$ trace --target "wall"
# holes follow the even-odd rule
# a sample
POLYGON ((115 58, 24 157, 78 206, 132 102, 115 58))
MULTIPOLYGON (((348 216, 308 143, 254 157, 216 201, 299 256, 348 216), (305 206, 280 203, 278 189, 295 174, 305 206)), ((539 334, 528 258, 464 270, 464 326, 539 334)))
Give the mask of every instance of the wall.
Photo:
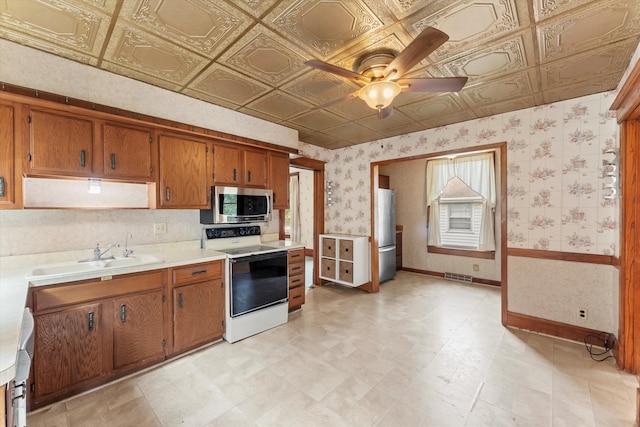
MULTIPOLYGON (((600 175, 604 149, 618 146, 618 127, 614 116, 608 110, 615 93, 607 92, 538 107, 517 111, 344 148, 328 152, 309 145, 301 145, 305 155, 327 161, 326 179, 334 181, 334 205, 326 207, 325 228, 326 232, 370 235, 370 164, 374 162, 473 147, 507 141, 507 247, 591 254, 615 255, 619 252, 618 231, 618 206, 616 201, 603 201, 600 175)), ((613 332, 617 331, 617 301, 612 300, 615 293, 614 267, 605 266, 606 273, 598 275, 600 282, 585 281, 577 274, 557 283, 552 277, 561 277, 565 268, 564 263, 541 261, 543 267, 549 274, 547 281, 521 277, 508 265, 509 308, 527 305, 526 295, 534 291, 544 301, 563 301, 553 305, 531 303, 529 315, 613 332), (584 295, 586 308, 594 314, 589 325, 573 316, 577 295, 584 295)))

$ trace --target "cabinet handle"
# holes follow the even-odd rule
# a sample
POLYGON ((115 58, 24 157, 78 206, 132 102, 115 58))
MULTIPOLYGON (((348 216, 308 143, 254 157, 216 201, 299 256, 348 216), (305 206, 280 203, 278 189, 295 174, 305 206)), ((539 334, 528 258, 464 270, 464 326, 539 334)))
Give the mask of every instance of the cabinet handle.
POLYGON ((301 255, 298 253, 294 254, 293 255, 292 253, 291 258, 299 258, 301 255))
POLYGON ((192 276, 200 275, 202 274, 206 274, 207 270, 205 269, 206 270, 201 270, 192 272, 192 276))
POLYGON ((88 313, 88 331, 93 331, 94 329, 94 312, 92 311, 88 313))
POLYGON ((294 284, 299 282, 302 280, 299 278, 297 279, 293 279, 291 280, 291 284, 294 284))
POLYGON ((297 295, 293 297, 294 300, 297 299, 301 298, 301 295, 297 295))
POLYGON ((248 182, 251 182, 251 171, 249 171, 247 172, 248 182))
POLYGON ((301 266, 296 266, 298 267, 293 267, 292 269, 293 271, 300 270, 301 268, 301 266))
POLYGON ((86 149, 85 151, 84 149, 80 151, 80 165, 81 167, 85 167, 86 165, 86 149))
POLYGON ((116 169, 116 154, 114 153, 113 152, 110 156, 111 165, 111 169, 114 170, 116 169))
POLYGON ((237 170, 235 167, 233 170, 233 181, 236 181, 237 179, 237 170))
POLYGON ((275 193, 273 193, 273 203, 276 204, 277 202, 277 194, 275 193))
POLYGON ((120 307, 120 319, 121 323, 125 323, 126 321, 126 305, 124 304, 123 303, 120 307))
POLYGON ((179 308, 183 308, 183 294, 181 293, 179 293, 178 298, 178 306, 179 308))
POLYGON ((0 197, 5 197, 6 188, 5 183, 5 179, 4 177, 0 177, 0 197))
POLYGON ((165 194, 166 192, 165 197, 166 195, 166 201, 169 201, 170 199, 170 187, 167 186, 166 189, 165 194))

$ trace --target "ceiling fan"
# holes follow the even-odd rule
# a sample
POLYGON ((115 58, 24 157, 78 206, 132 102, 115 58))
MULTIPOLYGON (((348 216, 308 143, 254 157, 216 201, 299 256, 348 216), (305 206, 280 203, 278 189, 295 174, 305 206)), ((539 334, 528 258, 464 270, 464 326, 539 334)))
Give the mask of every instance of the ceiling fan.
POLYGON ((323 109, 341 102, 358 97, 365 101, 369 107, 377 110, 380 118, 387 117, 393 113, 392 101, 401 92, 457 92, 467 83, 467 77, 438 78, 402 79, 402 77, 424 58, 434 51, 448 40, 449 36, 443 32, 432 27, 427 27, 402 51, 397 55, 390 51, 380 51, 367 54, 360 58, 354 67, 357 71, 352 71, 318 60, 305 61, 305 65, 348 79, 362 86, 359 90, 317 106, 313 110, 323 109))

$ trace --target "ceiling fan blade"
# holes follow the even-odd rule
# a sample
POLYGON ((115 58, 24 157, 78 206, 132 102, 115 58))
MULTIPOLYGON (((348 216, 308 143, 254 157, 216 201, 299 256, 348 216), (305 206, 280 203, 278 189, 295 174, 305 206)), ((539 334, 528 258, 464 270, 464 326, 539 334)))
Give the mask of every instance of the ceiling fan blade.
POLYGON ((359 74, 337 66, 318 60, 307 60, 304 64, 322 71, 328 72, 333 74, 362 84, 368 83, 372 80, 365 76, 359 74))
POLYGON ((314 107, 310 110, 318 110, 323 109, 348 100, 358 97, 358 92, 360 91, 355 91, 355 92, 348 94, 338 98, 332 100, 320 105, 314 107))
POLYGON ((432 27, 427 27, 385 68, 383 75, 385 80, 394 80, 400 78, 414 67, 418 63, 443 44, 449 39, 449 36, 443 32, 432 27))
POLYGON ((413 79, 403 79, 396 82, 398 84, 402 87, 402 92, 459 92, 464 86, 469 78, 466 77, 454 77, 450 78, 435 78, 413 79))

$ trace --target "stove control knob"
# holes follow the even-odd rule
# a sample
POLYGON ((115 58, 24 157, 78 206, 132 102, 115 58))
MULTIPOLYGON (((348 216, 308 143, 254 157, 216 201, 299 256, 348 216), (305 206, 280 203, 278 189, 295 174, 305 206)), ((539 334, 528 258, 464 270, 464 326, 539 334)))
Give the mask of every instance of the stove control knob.
POLYGON ((246 233, 246 229, 244 228, 240 228, 240 230, 239 231, 241 236, 244 236, 246 233))

